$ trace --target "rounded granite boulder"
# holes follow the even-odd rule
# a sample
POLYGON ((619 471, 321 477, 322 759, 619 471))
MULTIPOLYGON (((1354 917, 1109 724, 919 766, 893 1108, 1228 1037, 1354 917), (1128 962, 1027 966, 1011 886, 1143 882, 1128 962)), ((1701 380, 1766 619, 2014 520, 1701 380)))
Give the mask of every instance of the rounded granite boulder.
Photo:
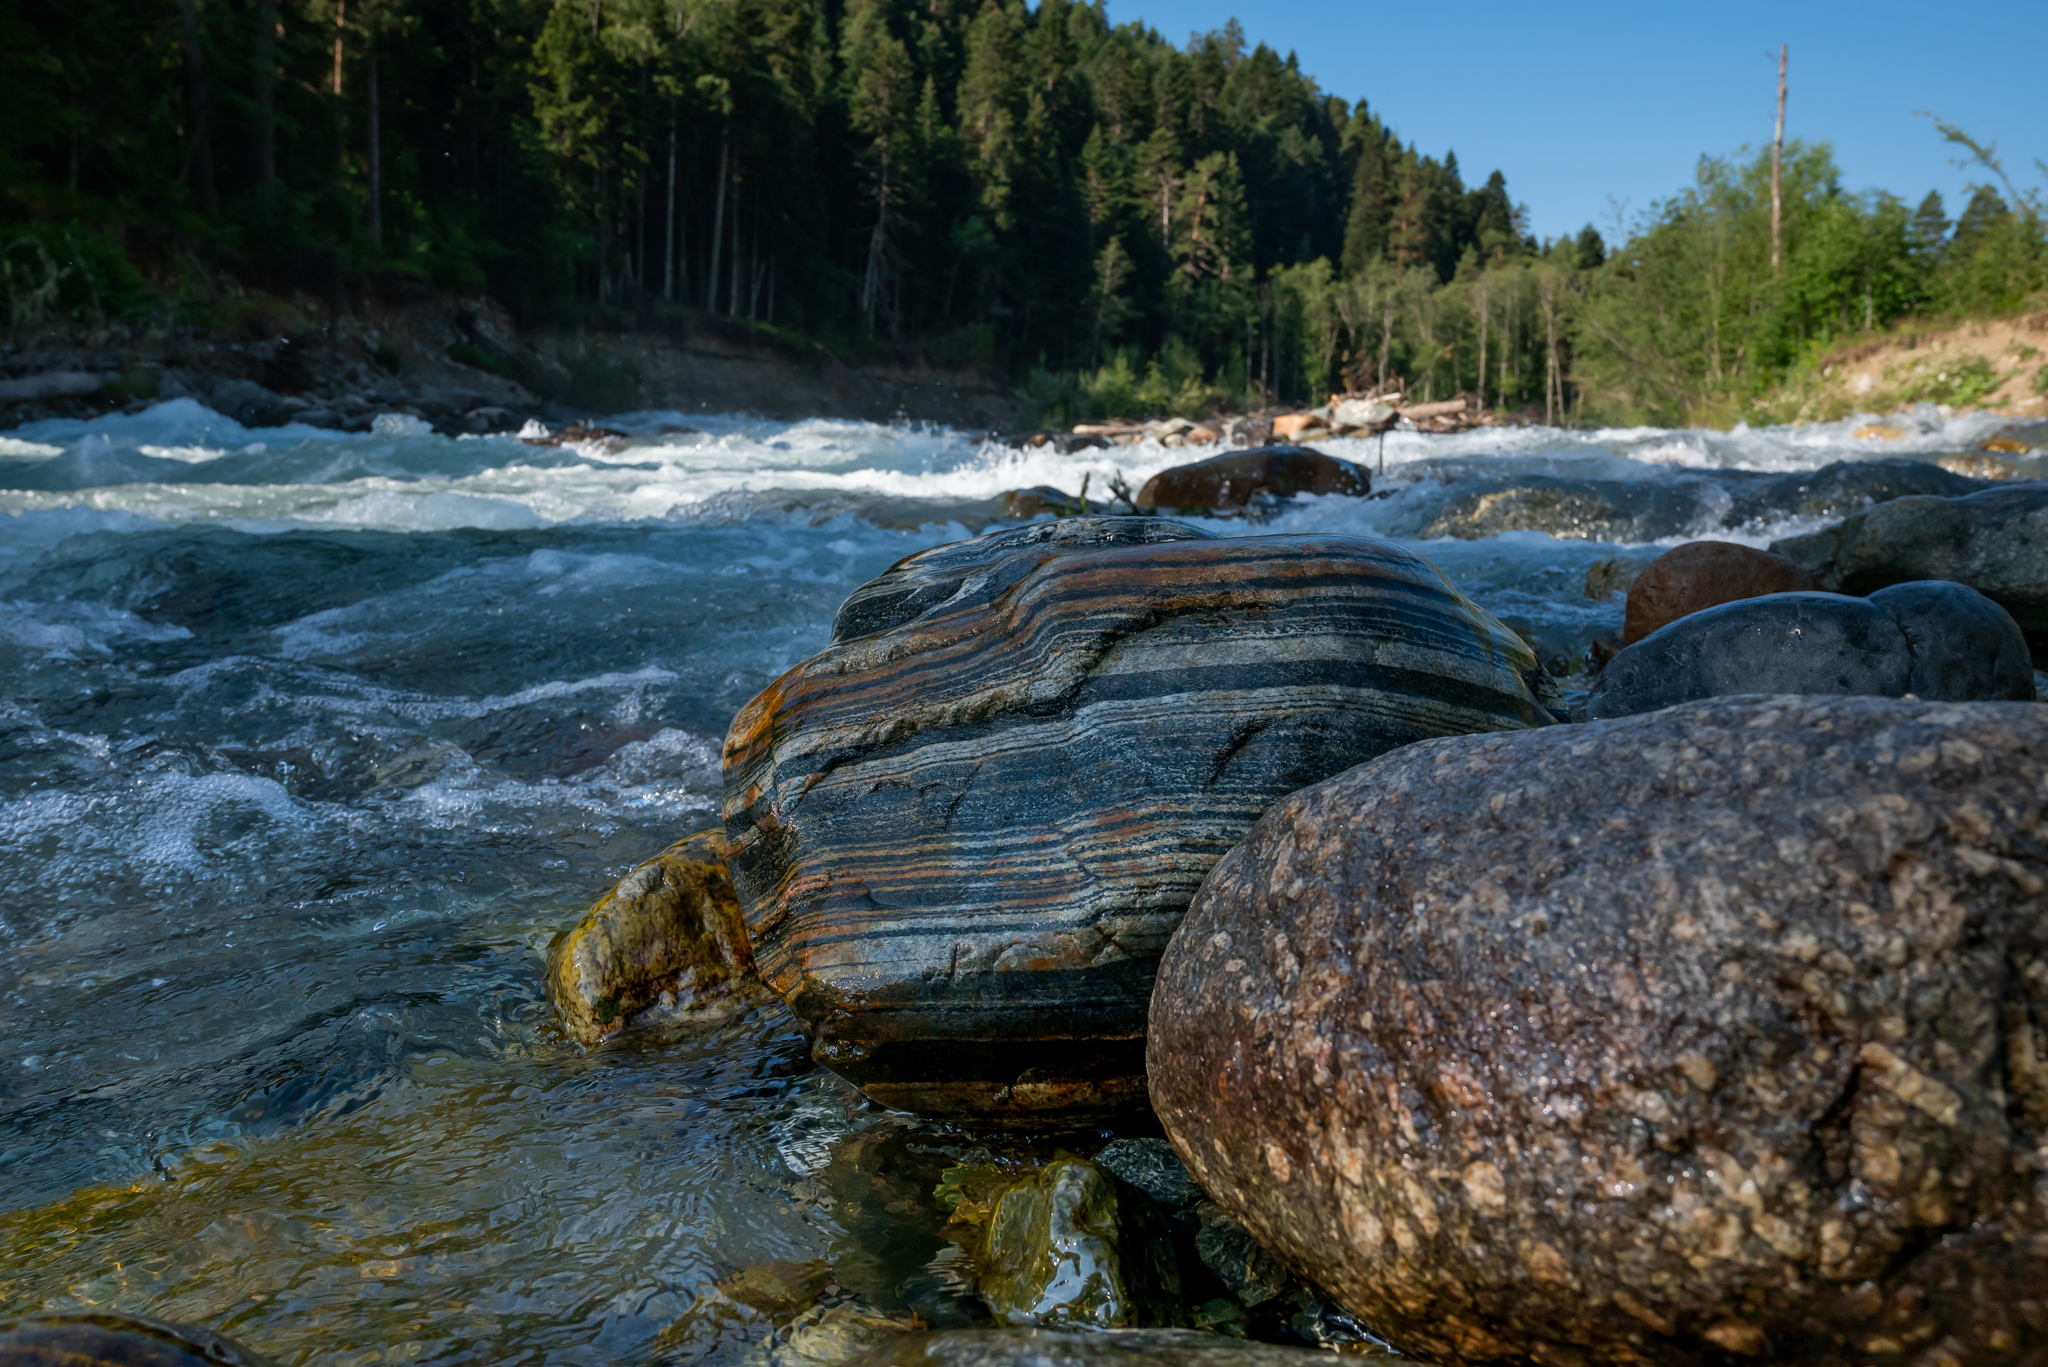
POLYGON ((1757 1357, 1816 1366, 2035 1363, 2048 1356, 2048 843, 2048 708, 1821 696, 1706 701, 1613 722, 1418 743, 1281 800, 1210 873, 1161 964, 1151 1017, 1151 1095, 1166 1131, 1197 1181, 1285 1261, 1409 1352, 1443 1363, 1709 1364, 1757 1357))
POLYGON ((1615 718, 1709 697, 1780 693, 1903 696, 1949 701, 2032 700, 2036 691, 2025 639, 2004 609, 1966 585, 1913 582, 1862 598, 1826 592, 1779 592, 1705 608, 1670 623, 1613 656, 1586 704, 1588 719, 1615 718))
POLYGON ((1547 724, 1547 681, 1525 644, 1409 551, 1371 539, 1305 535, 1220 539, 1164 519, 1109 517, 1035 524, 913 555, 847 598, 829 648, 776 681, 737 713, 724 747, 728 859, 762 977, 788 1001, 819 1059, 890 1108, 1041 1129, 1143 1106, 1144 1017, 1157 957, 1204 874, 1276 797, 1422 737, 1547 724))

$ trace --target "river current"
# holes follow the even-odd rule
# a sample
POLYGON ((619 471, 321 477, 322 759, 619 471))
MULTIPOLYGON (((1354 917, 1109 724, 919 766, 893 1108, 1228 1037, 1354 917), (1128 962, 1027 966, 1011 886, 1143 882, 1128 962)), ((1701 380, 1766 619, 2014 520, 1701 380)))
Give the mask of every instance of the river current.
MULTIPOLYGON (((773 1260, 829 1262, 835 1285, 876 1315, 965 1324, 978 1313, 945 1230, 890 1216, 970 1141, 875 1109, 808 1058, 787 1017, 769 1009, 684 1042, 583 1052, 554 1031, 540 988, 545 945, 629 865, 717 819, 719 740, 734 709, 824 642, 841 597, 900 557, 992 525, 994 495, 1024 486, 1103 492, 1203 454, 1148 443, 1074 453, 1006 448, 946 429, 635 412, 603 420, 635 444, 531 446, 509 437, 447 439, 400 415, 359 436, 299 428, 250 430, 184 399, 127 417, 43 422, 0 435, 0 1314, 91 1305, 212 1326, 288 1363, 741 1361, 768 1349, 772 1325, 712 1288, 735 1272, 773 1260)), ((1260 524, 1199 519, 1212 533, 1363 532, 1402 538, 1564 669, 1621 619, 1621 598, 1587 599, 1586 570, 1601 559, 1705 535, 1757 544, 1833 521, 1857 502, 1798 477, 1839 461, 1906 457, 1930 471, 2001 424, 1922 409, 1868 436, 1870 421, 1748 431, 1499 429, 1314 443, 1377 471, 1375 498, 1301 498, 1260 524)))

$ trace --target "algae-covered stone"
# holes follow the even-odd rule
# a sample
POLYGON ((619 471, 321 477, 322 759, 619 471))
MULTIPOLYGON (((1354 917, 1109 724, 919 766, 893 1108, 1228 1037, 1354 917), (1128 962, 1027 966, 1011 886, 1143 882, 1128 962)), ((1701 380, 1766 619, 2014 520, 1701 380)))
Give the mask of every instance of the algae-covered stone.
POLYGON ((1111 1174, 1093 1162, 1059 1159, 1006 1190, 996 1202, 983 1241, 981 1293, 998 1323, 1014 1326, 1072 1324, 1105 1328, 1171 1323, 1179 1315, 1180 1279, 1164 1229, 1138 1197, 1121 1194, 1111 1174))
POLYGON ((565 1029, 585 1046, 596 1045, 626 1028, 721 1019, 762 996, 745 928, 724 860, 725 842, 720 833, 706 832, 679 842, 632 870, 577 923, 550 946, 546 976, 547 992, 565 1029))
POLYGON ((226 1338, 205 1329, 115 1313, 94 1311, 46 1314, 0 1320, 0 1363, 12 1367, 268 1367, 267 1360, 226 1338))
POLYGON ((773 1317, 792 1316, 813 1305, 832 1280, 831 1265, 821 1258, 799 1262, 775 1260, 749 1266, 721 1280, 716 1288, 732 1301, 773 1317))

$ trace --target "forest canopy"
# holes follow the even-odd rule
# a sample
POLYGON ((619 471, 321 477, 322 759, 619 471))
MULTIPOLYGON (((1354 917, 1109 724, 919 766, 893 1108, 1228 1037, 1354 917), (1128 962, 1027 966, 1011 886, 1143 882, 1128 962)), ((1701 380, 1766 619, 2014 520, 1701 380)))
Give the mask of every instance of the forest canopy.
POLYGON ((108 315, 172 307, 203 314, 220 275, 260 288, 340 295, 355 281, 401 275, 445 291, 488 291, 529 325, 571 326, 597 315, 720 314, 849 349, 915 346, 942 362, 992 361, 1020 377, 1038 418, 1301 401, 1400 379, 1423 397, 1465 392, 1550 414, 1673 421, 1732 414, 1831 343, 1914 314, 1978 315, 2027 307, 2048 283, 2039 198, 1983 186, 1952 221, 1943 202, 1846 191, 1825 144, 1786 145, 1781 259, 1771 265, 1768 151, 1702 160, 1695 184, 1655 206, 1610 244, 1595 230, 1538 241, 1498 169, 1469 186, 1456 158, 1404 143, 1383 112, 1336 97, 1236 24, 1180 43, 1063 0, 521 0, 18 0, 0 16, 0 68, 11 94, 0 146, 7 230, 0 275, 18 323, 27 298, 108 315))

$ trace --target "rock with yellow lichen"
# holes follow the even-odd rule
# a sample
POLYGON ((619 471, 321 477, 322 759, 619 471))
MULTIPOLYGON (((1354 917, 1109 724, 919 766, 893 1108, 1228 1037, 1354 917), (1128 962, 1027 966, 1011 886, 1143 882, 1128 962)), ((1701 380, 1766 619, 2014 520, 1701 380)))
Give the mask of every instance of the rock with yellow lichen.
POLYGON ((1195 1180, 1260 1242, 1406 1351, 1442 1364, 1718 1364, 1751 1359, 1818 1367, 2023 1364, 2048 1358, 2048 888, 2048 708, 2025 702, 1947 703, 1876 697, 1747 696, 1692 703, 1612 722, 1421 741, 1280 800, 1210 873, 1161 961, 1150 1013, 1150 1089, 1158 1117, 1195 1180))
POLYGON ((573 927, 559 935, 549 948, 546 981, 548 995, 567 1033, 588 1047, 626 1030, 717 1022, 767 997, 755 973, 747 934, 725 863, 725 841, 717 832, 707 832, 681 841, 632 870, 573 927))

